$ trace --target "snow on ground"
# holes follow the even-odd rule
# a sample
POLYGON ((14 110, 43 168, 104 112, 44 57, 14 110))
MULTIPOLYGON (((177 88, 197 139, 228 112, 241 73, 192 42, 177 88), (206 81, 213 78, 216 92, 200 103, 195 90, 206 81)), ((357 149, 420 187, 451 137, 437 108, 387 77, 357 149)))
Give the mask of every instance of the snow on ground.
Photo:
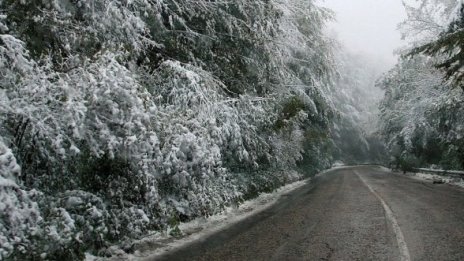
POLYGON ((392 172, 392 170, 388 168, 383 166, 379 166, 380 169, 387 172, 392 172))
MULTIPOLYGON (((289 184, 278 189, 272 193, 263 193, 258 197, 252 200, 246 201, 239 206, 228 207, 223 213, 206 218, 202 217, 189 222, 180 224, 179 228, 182 232, 183 236, 179 238, 175 238, 169 235, 170 230, 163 233, 155 232, 150 236, 133 242, 134 253, 128 254, 123 251, 120 246, 114 246, 109 249, 113 256, 109 258, 96 257, 90 254, 86 254, 86 261, 117 260, 129 260, 152 259, 168 252, 173 251, 193 242, 211 235, 253 215, 266 209, 271 206, 283 196, 309 183, 311 178, 304 180, 289 184)), ((331 170, 327 170, 317 175, 321 175, 331 170)))
POLYGON ((336 161, 333 165, 333 167, 341 167, 345 166, 345 163, 341 161, 336 161))
POLYGON ((464 188, 464 180, 460 178, 456 178, 444 176, 437 175, 433 174, 419 173, 415 173, 414 177, 413 175, 412 177, 419 180, 434 181, 440 181, 447 184, 458 186, 464 188))
MULTIPOLYGON (((416 173, 412 173, 408 172, 407 175, 412 178, 417 180, 434 182, 438 181, 443 183, 461 187, 464 188, 464 181, 463 179, 446 176, 443 176, 435 174, 420 173, 420 172, 416 173)), ((392 170, 388 168, 384 167, 379 167, 383 170, 388 172, 392 172, 392 170)))

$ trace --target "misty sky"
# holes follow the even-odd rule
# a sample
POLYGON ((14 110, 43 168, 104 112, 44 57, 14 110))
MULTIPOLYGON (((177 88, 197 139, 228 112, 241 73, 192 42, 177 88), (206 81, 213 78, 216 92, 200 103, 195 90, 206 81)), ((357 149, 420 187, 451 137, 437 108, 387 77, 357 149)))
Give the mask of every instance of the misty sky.
POLYGON ((393 54, 394 50, 402 46, 400 34, 397 30, 397 25, 405 19, 405 14, 401 0, 322 0, 323 4, 336 12, 337 17, 337 21, 330 26, 330 30, 336 33, 340 41, 352 51, 365 53, 374 59, 385 60, 388 66, 392 66, 395 62, 396 58, 393 54))

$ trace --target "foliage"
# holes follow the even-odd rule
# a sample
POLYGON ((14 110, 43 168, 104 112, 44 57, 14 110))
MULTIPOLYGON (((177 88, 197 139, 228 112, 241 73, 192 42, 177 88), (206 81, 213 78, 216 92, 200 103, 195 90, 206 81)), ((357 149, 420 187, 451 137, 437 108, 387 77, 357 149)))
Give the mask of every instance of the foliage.
POLYGON ((385 161, 385 152, 383 145, 378 136, 376 123, 379 112, 377 107, 383 94, 381 90, 375 86, 375 80, 380 74, 383 68, 361 55, 355 55, 343 49, 339 49, 336 54, 339 75, 333 87, 331 98, 339 115, 333 121, 333 125, 331 131, 334 143, 334 159, 349 164, 372 163, 381 163, 385 161))
MULTIPOLYGON (((391 162, 394 166, 407 170, 419 166, 437 165, 446 169, 464 169, 462 145, 463 139, 464 118, 462 118, 464 94, 462 88, 451 88, 453 84, 459 84, 459 73, 452 71, 462 65, 458 62, 451 62, 453 67, 447 67, 446 62, 453 59, 462 60, 459 55, 460 44, 451 42, 445 43, 452 34, 449 30, 444 32, 437 30, 422 39, 413 39, 411 48, 405 53, 412 53, 412 56, 404 56, 394 68, 378 81, 378 85, 385 90, 386 94, 381 104, 381 131, 386 141, 391 154, 391 162), (434 66, 442 63, 446 73, 434 66), (444 81, 443 79, 451 77, 452 81, 444 81), (434 57, 424 55, 434 53, 434 57), (435 38, 439 40, 433 41, 429 40, 435 38), (445 55, 449 52, 450 56, 445 55)), ((453 28, 459 33, 459 20, 455 19, 456 10, 462 10, 461 5, 455 1, 437 2, 424 0, 415 13, 427 18, 422 20, 433 21, 451 21, 450 25, 443 23, 441 28, 453 28), (440 10, 438 18, 425 10, 440 10)), ((408 20, 402 24, 407 26, 415 23, 417 16, 409 16, 408 20)), ((413 30, 409 34, 417 35, 417 31, 413 30)))
POLYGON ((172 224, 175 233, 176 222, 217 213, 227 205, 264 190, 269 190, 302 177, 291 170, 303 161, 310 172, 329 166, 327 133, 334 112, 327 95, 333 77, 332 42, 323 33, 325 21, 331 17, 330 12, 311 1, 255 1, 213 2, 182 0, 89 1, 85 0, 32 0, 24 1, 0 0, 0 151, 2 214, 0 221, 0 257, 11 259, 82 259, 84 250, 101 255, 110 244, 144 236, 151 230, 165 231, 172 224))
POLYGON ((461 4, 458 8, 457 17, 449 26, 448 30, 440 34, 439 38, 436 40, 416 48, 411 53, 412 55, 420 53, 433 56, 445 56, 436 63, 437 68, 442 69, 446 72, 445 78, 457 86, 459 86, 464 89, 464 4, 461 4))

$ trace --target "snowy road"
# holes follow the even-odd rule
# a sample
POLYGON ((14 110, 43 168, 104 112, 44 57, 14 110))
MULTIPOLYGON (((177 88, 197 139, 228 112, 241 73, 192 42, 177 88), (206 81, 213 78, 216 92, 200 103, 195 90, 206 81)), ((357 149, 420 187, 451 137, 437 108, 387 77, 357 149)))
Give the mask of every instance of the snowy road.
POLYGON ((364 166, 334 170, 327 173, 281 199, 272 207, 246 219, 227 229, 156 260, 464 260, 464 190, 444 184, 436 185, 387 172, 377 167, 364 166))

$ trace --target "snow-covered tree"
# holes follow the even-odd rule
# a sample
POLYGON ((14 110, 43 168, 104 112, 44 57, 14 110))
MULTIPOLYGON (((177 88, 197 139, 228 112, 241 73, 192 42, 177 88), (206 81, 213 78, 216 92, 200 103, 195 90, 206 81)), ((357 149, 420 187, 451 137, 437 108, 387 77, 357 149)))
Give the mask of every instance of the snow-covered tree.
POLYGON ((337 116, 334 120, 331 130, 335 147, 335 160, 353 164, 369 162, 381 162, 383 159, 382 143, 378 137, 377 132, 376 120, 378 116, 378 105, 382 97, 383 93, 375 84, 376 79, 382 73, 383 67, 360 54, 355 54, 351 53, 347 50, 341 48, 336 52, 337 62, 337 66, 339 75, 331 91, 332 102, 337 110, 337 116))
POLYGON ((443 74, 433 67, 433 62, 424 57, 415 57, 417 58, 402 61, 379 82, 380 86, 386 90, 386 94, 381 106, 381 128, 396 163, 397 164, 407 163, 403 161, 413 160, 415 165, 424 165, 435 164, 450 168, 463 168, 457 159, 461 158, 461 153, 455 150, 454 145, 462 143, 462 119, 458 116, 450 116, 462 110, 461 101, 463 92, 459 89, 450 89, 442 80, 443 74))
POLYGON ((436 66, 441 69, 444 69, 446 73, 446 79, 450 81, 451 83, 464 89, 464 12, 464 3, 461 2, 457 7, 456 10, 452 12, 453 16, 447 30, 443 32, 441 32, 438 38, 432 41, 414 49, 412 53, 415 54, 422 53, 428 55, 436 56, 440 57, 436 66))
MULTIPOLYGON (((1 154, 10 159, 8 166, 21 166, 21 175, 5 174, 11 186, 0 191, 2 197, 11 198, 8 208, 36 213, 37 219, 24 221, 38 231, 31 234, 18 228, 19 241, 11 241, 11 231, 1 230, 2 257, 20 259, 28 255, 34 258, 78 259, 85 250, 96 253, 112 242, 143 236, 149 229, 162 230, 179 222, 199 216, 207 216, 222 210, 226 205, 302 177, 293 171, 276 171, 292 169, 303 162, 310 173, 330 165, 327 148, 331 138, 326 134, 333 116, 333 109, 328 96, 333 74, 332 43, 324 34, 324 24, 331 14, 311 1, 264 0, 223 2, 179 0, 103 0, 30 0, 24 1, 0 0, 0 120, 1 154)), ((8 213, 2 217, 2 225, 11 221, 8 213)))
POLYGON ((379 82, 379 86, 385 90, 386 94, 381 106, 381 129, 392 155, 393 162, 396 166, 408 169, 414 166, 440 165, 445 168, 464 169, 462 152, 459 148, 463 141, 462 131, 464 120, 461 116, 463 108, 462 104, 463 94, 462 88, 451 88, 455 85, 461 86, 460 71, 462 67, 460 55, 461 45, 459 41, 461 37, 453 38, 454 33, 460 34, 459 19, 462 8, 460 1, 424 1, 417 10, 403 24, 411 35, 416 36, 420 26, 415 30, 411 30, 411 24, 415 24, 419 21, 435 21, 437 30, 432 30, 428 27, 422 27, 430 34, 409 38, 410 44, 405 53, 409 54, 401 59, 396 67, 384 76, 379 82))
POLYGON ((409 47, 415 47, 436 39, 436 37, 446 30, 450 22, 450 16, 454 11, 460 0, 420 0, 418 1, 405 1, 403 2, 407 16, 406 20, 399 24, 398 28, 402 34, 402 38, 408 41, 409 47))

